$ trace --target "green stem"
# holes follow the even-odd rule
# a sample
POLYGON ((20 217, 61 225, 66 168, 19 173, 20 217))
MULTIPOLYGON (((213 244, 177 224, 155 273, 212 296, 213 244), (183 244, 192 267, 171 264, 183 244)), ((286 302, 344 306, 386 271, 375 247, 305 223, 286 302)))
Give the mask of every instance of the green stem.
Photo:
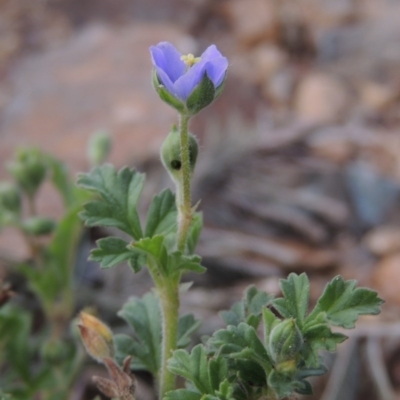
POLYGON ((160 376, 159 399, 162 400, 167 392, 175 389, 175 375, 167 369, 167 362, 176 348, 177 344, 178 325, 179 315, 179 286, 172 281, 170 285, 159 288, 160 299, 161 303, 163 328, 162 343, 162 354, 160 376))
POLYGON ((177 185, 178 217, 178 250, 183 253, 186 247, 186 243, 190 226, 192 220, 191 197, 191 174, 190 159, 189 142, 188 125, 190 116, 181 113, 179 121, 180 142, 181 158, 181 178, 177 185))

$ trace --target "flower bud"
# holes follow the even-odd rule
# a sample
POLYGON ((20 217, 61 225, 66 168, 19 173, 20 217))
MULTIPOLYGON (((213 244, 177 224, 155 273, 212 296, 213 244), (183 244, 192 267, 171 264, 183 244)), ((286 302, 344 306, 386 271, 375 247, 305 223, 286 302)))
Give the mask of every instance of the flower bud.
POLYGON ((17 187, 11 183, 5 182, 0 182, 0 208, 4 208, 7 211, 15 214, 19 214, 21 210, 21 196, 19 191, 17 187))
POLYGON ((45 178, 47 171, 47 165, 45 157, 38 149, 20 149, 16 155, 16 160, 9 163, 8 168, 13 177, 24 192, 25 191, 30 196, 34 195, 45 178))
POLYGON ((21 223, 21 227, 25 233, 33 236, 37 236, 46 235, 51 233, 55 230, 56 226, 56 222, 50 218, 42 217, 32 217, 25 220, 21 223))
POLYGON ((303 337, 294 319, 288 319, 281 322, 272 329, 269 342, 269 348, 272 359, 278 364, 280 364, 294 359, 297 352, 301 349, 303 342, 303 337))
MULTIPOLYGON (((161 159, 164 166, 169 173, 171 177, 175 181, 179 181, 181 176, 181 170, 182 164, 181 160, 180 137, 179 131, 178 131, 176 126, 173 126, 170 132, 164 141, 161 148, 161 159)), ((191 172, 193 173, 195 166, 198 154, 198 146, 197 139, 193 135, 189 133, 189 159, 191 172)))
POLYGON ((104 358, 114 358, 114 346, 112 332, 104 323, 95 317, 84 312, 81 312, 79 318, 78 326, 82 340, 88 353, 95 359, 102 363, 104 358))
POLYGON ((91 136, 89 143, 88 151, 88 155, 90 163, 95 166, 102 164, 107 158, 111 150, 111 139, 109 134, 104 131, 100 131, 91 136))

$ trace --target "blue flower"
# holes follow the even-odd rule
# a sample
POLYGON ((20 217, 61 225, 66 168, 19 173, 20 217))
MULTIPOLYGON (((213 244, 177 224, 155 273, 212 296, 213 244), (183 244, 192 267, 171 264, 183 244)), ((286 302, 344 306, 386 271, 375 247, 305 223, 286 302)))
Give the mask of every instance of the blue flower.
POLYGON ((151 56, 154 67, 154 85, 161 98, 181 112, 186 111, 190 113, 196 113, 209 104, 218 96, 223 83, 225 79, 228 66, 228 60, 218 50, 215 45, 209 46, 200 57, 196 58, 191 54, 187 55, 182 55, 170 42, 162 42, 155 46, 150 47, 151 56))

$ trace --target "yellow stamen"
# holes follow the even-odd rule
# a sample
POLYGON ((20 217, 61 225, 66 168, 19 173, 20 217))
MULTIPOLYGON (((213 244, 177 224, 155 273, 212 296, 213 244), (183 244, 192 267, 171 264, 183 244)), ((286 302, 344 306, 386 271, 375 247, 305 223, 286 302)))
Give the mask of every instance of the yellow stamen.
POLYGON ((194 57, 194 55, 190 53, 187 55, 183 55, 180 57, 183 62, 184 60, 184 62, 188 67, 192 67, 193 65, 201 60, 201 57, 194 57))

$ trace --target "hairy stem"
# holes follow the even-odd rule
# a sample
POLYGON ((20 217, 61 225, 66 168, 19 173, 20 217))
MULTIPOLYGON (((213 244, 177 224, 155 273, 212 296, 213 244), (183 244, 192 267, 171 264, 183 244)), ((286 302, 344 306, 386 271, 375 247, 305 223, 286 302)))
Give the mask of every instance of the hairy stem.
POLYGON ((181 178, 177 184, 178 218, 178 241, 177 239, 178 250, 183 253, 185 251, 186 243, 190 226, 192 220, 191 197, 191 171, 190 162, 189 141, 188 128, 189 116, 181 113, 179 123, 180 140, 181 160, 181 178))
POLYGON ((179 286, 175 282, 171 285, 165 286, 159 289, 161 303, 163 331, 162 340, 162 354, 161 367, 159 379, 160 384, 159 389, 159 399, 162 400, 167 392, 175 389, 175 375, 167 369, 167 361, 172 356, 172 352, 176 349, 177 343, 178 324, 179 314, 179 286))

